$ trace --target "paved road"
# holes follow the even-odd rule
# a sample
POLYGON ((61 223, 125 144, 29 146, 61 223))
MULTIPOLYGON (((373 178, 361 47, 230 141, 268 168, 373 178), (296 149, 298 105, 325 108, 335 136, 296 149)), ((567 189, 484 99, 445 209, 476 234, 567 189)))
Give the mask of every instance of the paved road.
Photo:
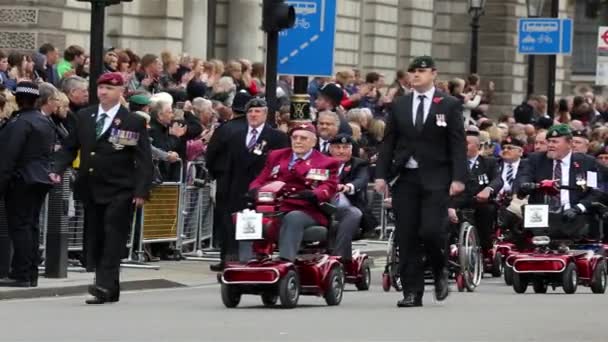
POLYGON ((225 309, 221 303, 218 285, 205 285, 197 287, 124 293, 119 304, 91 307, 83 304, 83 297, 55 298, 6 301, 0 302, 0 341, 193 341, 491 341, 607 341, 606 323, 608 315, 608 295, 594 295, 586 288, 581 288, 576 295, 566 295, 559 291, 543 295, 529 294, 517 295, 498 280, 489 279, 474 293, 452 293, 447 302, 441 305, 432 303, 431 288, 427 289, 423 308, 399 309, 394 305, 399 296, 396 292, 384 293, 379 284, 380 274, 379 268, 372 274, 376 281, 370 292, 357 292, 350 287, 339 307, 326 307, 322 298, 300 297, 300 307, 292 310, 263 308, 258 297, 246 296, 238 309, 225 309))

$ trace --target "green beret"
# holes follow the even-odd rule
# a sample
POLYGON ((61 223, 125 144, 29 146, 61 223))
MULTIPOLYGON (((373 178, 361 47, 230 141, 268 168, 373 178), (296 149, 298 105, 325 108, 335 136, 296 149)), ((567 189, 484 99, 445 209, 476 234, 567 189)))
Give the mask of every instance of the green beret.
POLYGON ((422 68, 423 69, 428 68, 435 69, 435 63, 432 57, 428 56, 418 56, 420 57, 415 57, 410 64, 408 68, 408 71, 412 71, 416 69, 422 68))
POLYGON ((546 137, 549 138, 561 137, 563 136, 568 137, 572 137, 572 132, 570 128, 567 124, 557 124, 559 125, 555 125, 551 126, 547 132, 546 137))
POLYGON ((145 106, 150 104, 150 98, 147 96, 143 94, 137 94, 130 97, 129 96, 128 102, 133 104, 145 106))

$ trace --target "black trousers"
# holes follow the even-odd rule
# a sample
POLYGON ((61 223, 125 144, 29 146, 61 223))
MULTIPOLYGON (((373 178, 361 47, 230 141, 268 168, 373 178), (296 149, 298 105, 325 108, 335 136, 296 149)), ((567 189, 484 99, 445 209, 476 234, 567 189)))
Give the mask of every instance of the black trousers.
POLYGON ((217 178, 217 183, 214 212, 213 233, 219 238, 215 241, 220 244, 220 259, 223 261, 238 260, 238 245, 235 239, 235 230, 231 215, 231 208, 234 205, 230 203, 230 196, 228 195, 230 186, 230 181, 227 176, 223 176, 217 178))
POLYGON ((398 244, 400 251, 400 272, 404 293, 412 292, 417 293, 423 293, 424 287, 425 255, 427 259, 426 263, 430 264, 435 277, 446 268, 447 258, 446 250, 447 246, 447 208, 449 197, 448 190, 432 190, 425 188, 423 176, 415 169, 409 169, 402 172, 393 189, 393 206, 396 218, 396 225, 398 244))
POLYGON ((494 224, 496 220, 497 211, 496 206, 490 203, 475 203, 473 207, 475 211, 475 226, 479 234, 480 242, 484 255, 488 251, 493 247, 492 239, 492 235, 494 232, 494 224))
POLYGON ((104 288, 117 297, 120 293, 119 278, 120 263, 126 246, 134 212, 134 206, 132 202, 132 198, 116 199, 112 203, 102 204, 87 201, 85 204, 85 218, 86 222, 85 233, 85 246, 87 257, 87 263, 92 263, 88 266, 94 266, 95 270, 95 284, 100 287, 104 288))
POLYGON ((39 238, 40 234, 39 221, 40 211, 49 188, 47 185, 38 184, 28 185, 20 181, 15 181, 9 188, 5 196, 5 206, 7 214, 8 232, 14 249, 11 265, 11 270, 10 277, 19 280, 36 282, 38 278, 38 266, 40 262, 39 245, 39 238))

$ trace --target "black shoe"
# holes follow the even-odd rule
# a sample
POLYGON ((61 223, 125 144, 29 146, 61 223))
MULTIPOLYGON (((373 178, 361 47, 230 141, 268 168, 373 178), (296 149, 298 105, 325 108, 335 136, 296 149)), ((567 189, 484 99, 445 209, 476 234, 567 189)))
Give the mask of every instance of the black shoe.
MULTIPOLYGON (((5 279, 0 279, 0 287, 16 287, 27 288, 32 287, 31 281, 27 280, 20 280, 9 278, 3 278, 5 279)), ((37 285, 38 284, 34 285, 37 286, 37 285)))
POLYGON ((88 288, 88 292, 94 297, 89 299, 84 302, 87 304, 99 304, 110 303, 119 301, 119 297, 118 293, 115 294, 111 294, 110 291, 102 287, 95 285, 90 285, 88 288))
POLYGON ((398 301, 397 304, 398 307, 421 307, 423 306, 422 301, 422 295, 413 293, 409 292, 411 293, 408 293, 404 294, 404 298, 398 301))
POLYGON ((91 305, 98 305, 108 303, 112 303, 117 302, 119 301, 117 297, 109 298, 111 299, 107 300, 97 297, 93 297, 86 300, 85 301, 86 304, 91 305))
POLYGON ((221 262, 217 264, 213 264, 209 267, 211 271, 216 272, 221 272, 223 271, 225 267, 225 263, 223 262, 221 262))
POLYGON ((442 269, 442 271, 437 273, 434 275, 435 281, 435 297, 437 301, 441 301, 445 300, 448 296, 449 295, 448 276, 446 271, 442 269))

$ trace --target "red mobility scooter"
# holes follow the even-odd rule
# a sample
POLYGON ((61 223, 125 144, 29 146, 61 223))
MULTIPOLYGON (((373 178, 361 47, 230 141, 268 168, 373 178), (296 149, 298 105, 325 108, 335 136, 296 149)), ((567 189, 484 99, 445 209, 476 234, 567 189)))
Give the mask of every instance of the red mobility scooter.
MULTIPOLYGON (((587 227, 591 215, 579 215, 574 222, 567 223, 562 220, 561 213, 550 212, 548 204, 528 205, 523 206, 524 224, 524 232, 528 235, 527 243, 534 246, 530 251, 515 253, 507 257, 507 265, 513 269, 513 288, 516 293, 525 293, 530 283, 535 293, 546 293, 549 286, 553 288, 562 287, 565 293, 572 294, 576 292, 578 285, 589 286, 593 293, 604 293, 606 289, 607 273, 604 245, 599 241, 584 240, 581 233, 587 227), (572 232, 567 235, 563 232, 572 232)), ((555 180, 550 180, 536 184, 536 191, 542 191, 547 199, 561 189, 555 180)), ((599 230, 601 236, 603 231, 602 220, 597 213, 600 204, 594 204, 593 208, 589 208, 591 212, 596 214, 593 219, 599 220, 599 230)))
MULTIPOLYGON (((262 238, 253 242, 253 250, 255 258, 245 263, 228 263, 221 275, 221 294, 224 305, 230 309, 239 305, 242 294, 260 295, 264 306, 273 306, 279 302, 282 308, 292 308, 296 306, 300 295, 322 296, 328 305, 339 305, 343 296, 344 283, 354 283, 359 290, 367 290, 370 284, 371 276, 370 264, 367 255, 354 250, 352 262, 344 266, 339 257, 328 255, 331 242, 331 227, 317 226, 307 227, 304 232, 300 254, 293 263, 271 257, 277 244, 283 213, 278 209, 284 196, 284 182, 274 181, 260 188, 255 199, 255 212, 261 220, 262 238)), ((326 215, 332 216, 333 205, 322 203, 320 207, 326 215)))

